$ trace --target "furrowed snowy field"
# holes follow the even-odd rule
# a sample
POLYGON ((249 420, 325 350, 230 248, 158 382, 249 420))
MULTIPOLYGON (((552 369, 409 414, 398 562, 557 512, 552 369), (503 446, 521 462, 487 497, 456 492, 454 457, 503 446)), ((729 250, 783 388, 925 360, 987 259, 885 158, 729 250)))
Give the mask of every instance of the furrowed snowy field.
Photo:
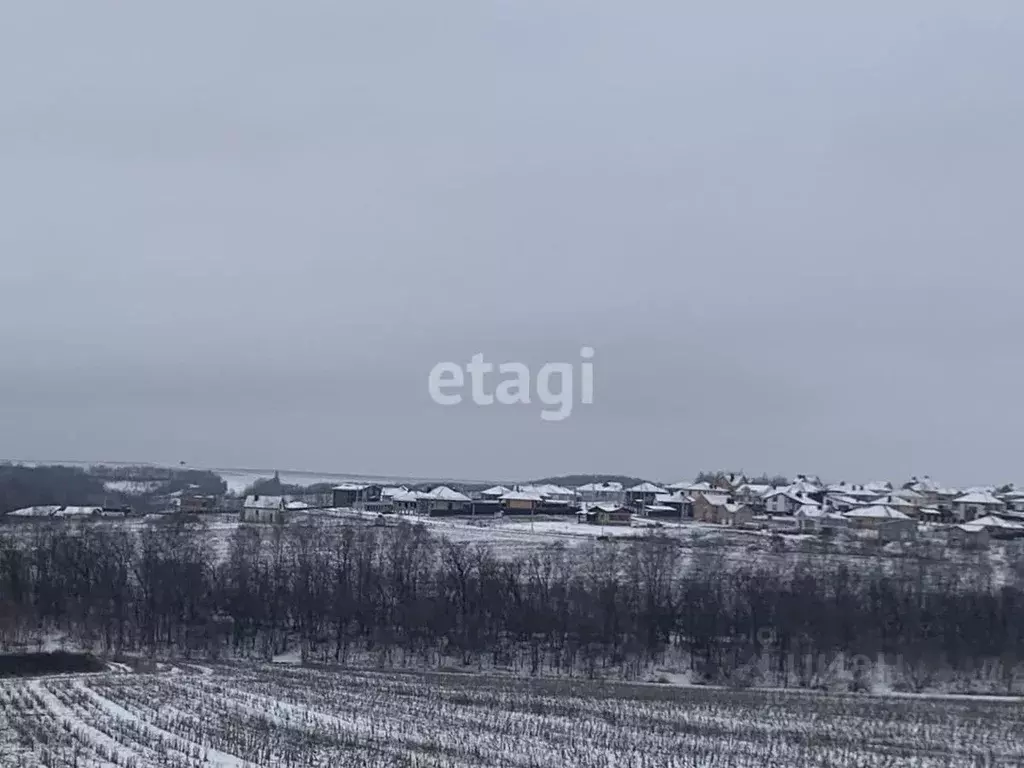
POLYGON ((30 768, 98 767, 303 766, 341 767, 427 766, 640 768, 730 766, 738 768, 1018 765, 1024 758, 1024 709, 1019 701, 898 698, 616 685, 583 682, 519 681, 462 675, 356 672, 268 666, 171 668, 158 674, 109 673, 0 681, 0 765, 30 768))

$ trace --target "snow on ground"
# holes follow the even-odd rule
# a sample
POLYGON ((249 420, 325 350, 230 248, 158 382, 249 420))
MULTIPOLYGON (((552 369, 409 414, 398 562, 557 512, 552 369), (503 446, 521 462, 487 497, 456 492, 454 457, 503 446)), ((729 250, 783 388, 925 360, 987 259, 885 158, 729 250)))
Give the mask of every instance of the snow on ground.
POLYGON ((143 481, 121 480, 119 481, 108 481, 104 483, 105 490, 112 493, 122 493, 128 495, 143 495, 155 491, 161 487, 162 483, 159 481, 143 481))
POLYGON ((1020 765, 1024 759, 1024 711, 1018 701, 981 698, 871 696, 801 691, 734 690, 687 686, 684 674, 665 671, 661 684, 539 679, 403 671, 398 672, 251 664, 215 665, 200 673, 184 666, 158 674, 112 674, 0 682, 0 764, 30 768, 214 768, 251 768, 282 765, 375 768, 408 765, 430 768, 633 766, 640 768, 703 768, 710 765, 756 768, 896 766, 1020 765))

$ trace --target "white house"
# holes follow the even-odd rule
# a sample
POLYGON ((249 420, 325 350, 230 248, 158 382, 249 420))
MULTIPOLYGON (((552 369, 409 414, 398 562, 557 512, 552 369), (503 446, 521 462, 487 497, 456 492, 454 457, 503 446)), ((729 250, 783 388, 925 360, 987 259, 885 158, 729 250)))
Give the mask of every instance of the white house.
POLYGON ((512 492, 512 489, 501 485, 496 486, 483 490, 480 494, 480 496, 485 499, 496 500, 508 493, 512 492))
POLYGON ((258 523, 285 523, 286 511, 286 502, 284 496, 250 495, 244 500, 241 516, 241 522, 258 523))
POLYGON ((927 500, 924 494, 909 488, 907 489, 897 489, 892 491, 891 496, 895 498, 899 498, 911 503, 913 506, 920 507, 925 505, 927 500))
POLYGON ((456 515, 469 513, 472 501, 469 497, 446 486, 439 486, 427 493, 421 494, 418 504, 418 512, 427 516, 442 515, 456 515))
POLYGON ((803 505, 817 505, 817 502, 798 493, 790 487, 778 488, 768 492, 763 497, 766 513, 773 515, 793 515, 803 505))
POLYGON ((1008 533, 1019 534, 1024 533, 1024 524, 1014 521, 1006 520, 992 515, 974 519, 969 526, 983 528, 991 533, 1004 534, 1008 533))
POLYGON ((1020 490, 1014 489, 1002 495, 1001 498, 1006 505, 1006 512, 1014 516, 1024 516, 1024 490, 1020 490))
POLYGON ((665 489, 648 482, 643 482, 626 490, 626 503, 637 504, 653 505, 657 496, 668 493, 665 489))
POLYGON ((954 499, 952 503, 952 510, 955 517, 962 522, 969 522, 979 517, 1006 512, 1006 504, 987 490, 978 489, 968 492, 954 499))
POLYGON ((879 529, 882 525, 895 521, 914 521, 910 517, 901 511, 885 505, 873 505, 852 510, 845 513, 844 517, 858 527, 879 529))
POLYGON ((534 494, 539 496, 544 500, 556 502, 568 503, 574 501, 576 497, 576 492, 571 489, 553 484, 543 484, 539 485, 521 486, 517 490, 527 494, 534 494))
POLYGON ((798 522, 798 529, 802 532, 816 532, 824 530, 833 530, 848 527, 848 521, 842 514, 811 504, 800 506, 794 515, 798 522))
POLYGON ((623 504, 625 497, 625 492, 622 484, 617 482, 607 482, 605 483, 590 483, 577 487, 574 495, 577 502, 589 504, 623 504))
POLYGON ((905 514, 912 517, 916 516, 918 511, 919 507, 906 499, 893 493, 877 500, 877 504, 899 510, 905 514))
POLYGON ((410 490, 403 493, 397 494, 391 497, 393 511, 400 514, 415 514, 418 510, 419 501, 422 495, 420 492, 410 490))
POLYGON ((746 503, 750 504, 759 503, 766 494, 772 491, 772 486, 765 484, 744 483, 734 490, 736 498, 746 503))

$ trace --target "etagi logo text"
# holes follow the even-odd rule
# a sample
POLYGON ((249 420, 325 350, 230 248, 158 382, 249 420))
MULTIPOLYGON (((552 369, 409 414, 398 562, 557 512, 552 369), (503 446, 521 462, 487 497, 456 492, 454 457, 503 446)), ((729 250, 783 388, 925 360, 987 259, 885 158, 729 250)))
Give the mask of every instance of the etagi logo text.
MULTIPOLYGON (((429 373, 428 386, 431 398, 440 405, 453 406, 461 403, 468 373, 472 403, 481 406, 490 406, 496 402, 503 405, 532 404, 534 393, 539 403, 555 408, 541 410, 541 418, 548 421, 562 421, 571 415, 574 405, 574 365, 570 363, 548 363, 542 366, 534 377, 526 364, 517 362, 493 363, 485 361, 482 353, 476 353, 465 366, 452 362, 440 362, 429 373), (502 377, 493 391, 488 388, 488 376, 496 370, 502 377)), ((593 347, 583 347, 580 352, 580 403, 590 405, 593 401, 593 347)))

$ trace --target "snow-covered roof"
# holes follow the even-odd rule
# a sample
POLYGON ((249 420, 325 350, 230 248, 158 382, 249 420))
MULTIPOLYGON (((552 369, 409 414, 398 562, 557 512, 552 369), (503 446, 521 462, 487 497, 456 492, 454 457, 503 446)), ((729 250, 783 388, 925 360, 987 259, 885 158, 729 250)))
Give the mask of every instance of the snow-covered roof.
POLYGON ((620 492, 624 489, 622 483, 616 482, 606 482, 604 483, 589 483, 578 487, 577 492, 620 492))
POLYGON ((865 484, 864 488, 869 491, 880 494, 889 494, 892 490, 892 484, 886 481, 874 481, 865 484))
POLYGON ((986 530, 985 526, 980 526, 974 523, 967 523, 963 524, 959 524, 954 527, 965 532, 975 534, 980 533, 986 530))
POLYGON ((396 487, 386 487, 382 489, 381 494, 382 498, 392 498, 399 494, 407 492, 409 490, 404 486, 400 486, 396 487))
POLYGON ((787 487, 792 492, 801 495, 805 495, 817 492, 821 490, 821 486, 815 483, 805 479, 799 479, 787 487))
POLYGON ((63 506, 57 508, 53 515, 58 517, 73 516, 87 516, 102 513, 102 507, 96 506, 63 506))
POLYGON ((680 492, 673 493, 657 494, 655 497, 655 503, 666 504, 683 503, 686 501, 686 497, 680 492))
POLYGON ((760 496, 772 490, 772 486, 765 484, 744 483, 736 491, 760 496))
POLYGON ((636 493, 658 494, 662 494, 666 493, 666 489, 660 487, 648 482, 643 482, 628 489, 627 492, 636 493))
POLYGON ((260 495, 248 495, 244 502, 244 507, 248 509, 282 509, 285 505, 284 496, 260 495))
POLYGON ((922 507, 919 511, 920 515, 931 516, 941 516, 942 512, 936 508, 926 507, 922 507))
POLYGON ((300 501, 291 501, 285 505, 287 509, 292 510, 302 510, 309 509, 309 505, 307 503, 300 501))
POLYGON ((520 486, 517 490, 527 493, 532 493, 542 496, 572 496, 576 493, 571 489, 553 484, 542 484, 540 485, 532 485, 520 486))
POLYGON ((797 517, 811 519, 844 519, 843 515, 837 512, 827 510, 815 505, 803 505, 796 511, 795 516, 797 517))
POLYGON ((591 511, 595 510, 609 512, 629 511, 627 508, 617 504, 609 503, 598 503, 588 507, 586 511, 591 511))
POLYGON ((809 504, 805 504, 796 509, 795 516, 803 518, 814 518, 821 517, 824 513, 821 507, 809 504))
POLYGON ((851 506, 856 506, 862 504, 861 500, 843 494, 833 493, 829 493, 827 497, 832 504, 839 504, 851 506))
POLYGON ((912 477, 908 487, 918 492, 933 493, 938 492, 940 488, 939 484, 934 481, 927 475, 920 478, 912 477))
POLYGON ((392 497, 392 502, 409 503, 413 503, 418 501, 423 495, 423 494, 417 491, 405 491, 405 492, 397 494, 392 497))
POLYGON ((794 490, 793 485, 788 487, 773 489, 763 495, 762 498, 766 500, 780 496, 784 496, 799 504, 817 504, 817 502, 804 494, 794 490))
POLYGON ((436 500, 466 502, 470 501, 469 497, 446 486, 439 486, 424 495, 425 498, 436 499, 436 500))
POLYGON ((924 499, 923 494, 911 489, 901 489, 892 490, 891 496, 900 498, 911 501, 919 501, 924 499))
POLYGON ((543 500, 543 498, 540 494, 523 491, 510 491, 500 497, 502 501, 524 501, 539 502, 543 500))
POLYGON ((992 515, 972 520, 970 524, 989 529, 996 529, 1020 531, 1024 531, 1024 524, 1007 520, 992 515))
POLYGON ((713 506, 723 506, 729 503, 729 495, 722 493, 714 493, 706 492, 701 494, 707 502, 713 506))
POLYGON ((915 508, 916 505, 905 499, 894 494, 878 499, 879 504, 896 508, 901 508, 905 509, 910 508, 915 508))
POLYGON ((909 516, 897 509, 883 505, 873 505, 853 510, 843 513, 846 518, 868 519, 910 520, 909 516))
POLYGON ((511 489, 504 486, 498 485, 487 489, 481 492, 481 495, 488 496, 499 497, 511 492, 511 489))
POLYGON ((59 508, 55 505, 47 505, 45 506, 35 506, 18 509, 8 512, 8 516, 17 517, 39 517, 50 516, 59 508))
POLYGON ((361 491, 367 488, 368 484, 352 483, 344 483, 334 486, 332 490, 349 491, 361 491))
POLYGON ((60 517, 89 516, 102 513, 102 507, 94 506, 71 506, 49 505, 36 506, 23 508, 9 512, 8 516, 21 517, 60 517))
POLYGON ((964 504, 970 504, 984 506, 995 506, 999 507, 1003 506, 1003 502, 993 496, 990 492, 981 490, 973 490, 955 498, 953 503, 964 504))

